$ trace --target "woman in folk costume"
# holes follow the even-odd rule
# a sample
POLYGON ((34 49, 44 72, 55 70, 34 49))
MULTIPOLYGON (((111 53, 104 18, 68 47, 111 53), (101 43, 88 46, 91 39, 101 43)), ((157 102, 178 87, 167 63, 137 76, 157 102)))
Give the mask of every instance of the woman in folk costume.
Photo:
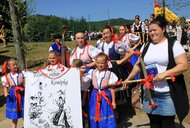
POLYGON ((111 60, 118 60, 122 57, 120 56, 126 53, 125 47, 123 47, 119 44, 122 44, 116 40, 118 40, 117 36, 114 35, 113 28, 110 26, 105 26, 103 29, 103 34, 104 42, 99 43, 96 47, 101 50, 110 57, 111 60))
MULTIPOLYGON (((70 63, 72 66, 73 60, 78 59, 82 60, 83 63, 86 67, 86 72, 87 72, 92 68, 95 66, 95 62, 93 62, 94 58, 102 51, 98 49, 88 43, 87 42, 85 38, 85 34, 81 32, 77 32, 75 35, 75 40, 77 44, 76 46, 71 53, 70 59, 70 63)), ((81 89, 82 96, 83 102, 83 119, 88 119, 88 113, 89 101, 87 97, 88 93, 89 95, 89 90, 85 89, 84 91, 82 87, 81 89)), ((92 84, 90 83, 89 83, 90 85, 92 84)))
POLYGON ((86 66, 86 70, 87 72, 96 64, 93 61, 93 59, 102 51, 98 49, 88 43, 87 42, 85 38, 85 37, 84 33, 80 32, 78 32, 75 34, 75 38, 76 44, 77 42, 76 48, 73 49, 71 53, 70 60, 70 64, 72 65, 73 60, 76 59, 81 59, 86 66))
POLYGON ((85 84, 89 85, 88 84, 91 80, 93 84, 93 89, 90 98, 89 112, 90 118, 90 124, 91 128, 116 128, 116 123, 114 115, 114 109, 116 108, 115 97, 115 93, 111 88, 111 92, 108 88, 109 86, 110 88, 112 84, 113 86, 118 79, 116 75, 108 70, 107 71, 108 64, 107 66, 108 61, 108 57, 104 53, 100 53, 96 58, 95 62, 96 64, 96 69, 92 69, 87 73, 84 75, 83 80, 83 84, 87 83, 85 84))
POLYGON ((3 87, 4 87, 4 95, 6 98, 6 118, 11 119, 12 119, 12 128, 16 128, 17 127, 17 123, 19 118, 23 118, 24 116, 24 82, 25 80, 24 76, 24 72, 19 70, 17 63, 17 61, 13 58, 12 58, 5 62, 3 68, 2 73, 5 73, 5 75, 1 78, 3 87))

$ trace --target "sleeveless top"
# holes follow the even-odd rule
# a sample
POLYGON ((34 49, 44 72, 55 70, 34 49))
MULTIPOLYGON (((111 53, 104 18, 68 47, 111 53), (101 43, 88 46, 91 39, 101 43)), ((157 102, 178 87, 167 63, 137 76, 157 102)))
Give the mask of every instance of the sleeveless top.
MULTIPOLYGON (((115 43, 113 43, 113 45, 109 50, 109 56, 111 60, 119 60, 120 58, 120 54, 117 53, 115 49, 115 43)), ((104 42, 102 46, 102 50, 104 53, 104 42)))
POLYGON ((88 52, 90 44, 86 44, 84 48, 83 47, 83 52, 82 53, 77 53, 77 49, 75 49, 73 53, 70 55, 74 55, 76 59, 81 59, 83 62, 90 63, 92 62, 92 58, 90 56, 88 52), (79 54, 79 58, 77 58, 77 55, 79 54))
POLYGON ((14 79, 11 73, 9 73, 5 76, 6 80, 6 83, 10 86, 8 87, 18 86, 22 86, 24 83, 24 73, 23 75, 22 71, 17 72, 18 75, 16 80, 14 79))
POLYGON ((95 74, 97 71, 97 69, 95 69, 92 74, 92 83, 94 87, 94 88, 99 89, 103 89, 108 87, 108 83, 110 78, 111 72, 107 70, 105 71, 104 76, 101 80, 99 87, 100 86, 99 88, 98 86, 98 82, 97 78, 95 74))

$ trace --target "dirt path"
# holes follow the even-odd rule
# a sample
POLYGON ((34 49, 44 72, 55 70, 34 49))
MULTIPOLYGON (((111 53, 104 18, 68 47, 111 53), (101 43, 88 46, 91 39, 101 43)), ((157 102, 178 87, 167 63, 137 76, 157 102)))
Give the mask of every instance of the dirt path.
MULTIPOLYGON (((123 120, 118 124, 117 128, 149 128, 149 122, 147 117, 145 113, 140 110, 135 110, 136 115, 132 116, 135 113, 128 111, 130 112, 124 113, 126 114, 128 113, 129 115, 128 116, 122 115, 123 116, 123 120)), ((4 119, 4 120, 0 122, 0 128, 10 128, 11 126, 11 121, 7 119, 4 119)), ((22 128, 23 126, 23 120, 21 119, 19 119, 18 124, 18 128, 22 128)), ((190 124, 189 124, 185 122, 183 122, 183 127, 181 128, 190 128, 190 124)), ((176 119, 175 123, 176 121, 176 128, 180 128, 179 125, 178 121, 176 119)), ((87 128, 86 126, 85 128, 87 128)))

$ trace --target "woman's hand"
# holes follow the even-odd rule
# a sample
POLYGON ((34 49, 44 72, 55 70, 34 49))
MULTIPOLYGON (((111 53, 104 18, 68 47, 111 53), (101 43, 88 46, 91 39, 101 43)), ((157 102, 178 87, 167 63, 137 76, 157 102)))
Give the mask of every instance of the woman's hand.
POLYGON ((167 77, 166 73, 165 72, 157 74, 153 80, 156 82, 157 82, 161 81, 167 77))
POLYGON ((127 78, 123 83, 123 88, 124 90, 128 88, 127 83, 129 80, 127 78))
POLYGON ((112 102, 112 105, 113 109, 116 109, 116 104, 113 100, 112 102))

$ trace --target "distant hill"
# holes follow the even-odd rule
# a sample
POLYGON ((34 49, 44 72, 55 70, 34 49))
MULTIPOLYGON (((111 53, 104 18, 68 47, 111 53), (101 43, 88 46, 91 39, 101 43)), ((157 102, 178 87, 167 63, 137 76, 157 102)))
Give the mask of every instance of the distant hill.
MULTIPOLYGON (((62 29, 61 27, 63 24, 67 26, 68 33, 67 37, 71 37, 70 36, 72 33, 73 35, 77 32, 81 31, 82 32, 88 31, 89 32, 102 30, 108 23, 108 20, 107 20, 92 22, 89 23, 86 19, 82 17, 81 19, 75 19, 71 17, 70 19, 63 18, 51 15, 31 15, 28 19, 26 24, 24 27, 24 40, 27 41, 50 41, 52 37, 50 36, 53 34, 57 33, 61 33, 62 29)), ((112 19, 109 21, 111 26, 114 28, 114 32, 118 33, 118 26, 121 25, 131 24, 135 21, 121 18, 117 18, 119 19, 112 19)))
MULTIPOLYGON (((113 26, 125 25, 129 25, 133 23, 134 21, 135 20, 130 20, 122 18, 117 18, 119 19, 110 19, 110 25, 113 26)), ((108 25, 108 20, 104 20, 102 21, 90 22, 91 24, 100 27, 98 28, 103 28, 107 23, 108 25)))

